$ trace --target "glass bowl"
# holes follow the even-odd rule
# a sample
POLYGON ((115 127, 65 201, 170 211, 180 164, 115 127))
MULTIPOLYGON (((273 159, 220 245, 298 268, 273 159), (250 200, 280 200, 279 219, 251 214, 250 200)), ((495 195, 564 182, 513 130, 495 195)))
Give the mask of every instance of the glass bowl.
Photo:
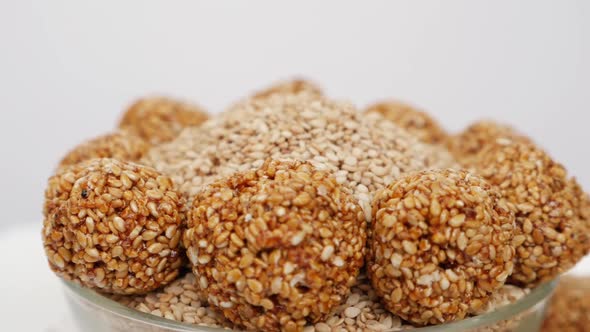
MULTIPOLYGON (((209 332, 227 331, 222 329, 178 322, 159 317, 129 308, 98 293, 71 282, 63 281, 67 301, 70 307, 74 320, 81 331, 89 332, 118 331, 124 332, 147 331, 160 332, 164 331, 209 332)), ((529 332, 538 331, 543 321, 547 304, 557 283, 556 280, 537 287, 521 299, 511 304, 501 307, 495 311, 456 322, 434 326, 411 329, 416 332, 509 332, 529 332)))

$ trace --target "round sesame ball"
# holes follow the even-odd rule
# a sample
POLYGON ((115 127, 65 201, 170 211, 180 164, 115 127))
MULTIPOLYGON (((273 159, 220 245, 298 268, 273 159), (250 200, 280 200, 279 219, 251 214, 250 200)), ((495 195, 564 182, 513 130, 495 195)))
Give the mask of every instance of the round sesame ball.
POLYGON ((514 249, 511 243, 514 229, 514 216, 498 193, 482 179, 465 171, 447 170, 425 171, 404 176, 376 194, 373 203, 373 220, 367 268, 374 288, 388 310, 415 325, 437 324, 461 319, 485 305, 495 291, 502 287, 513 269, 514 249))
POLYGON ((191 104, 165 97, 150 97, 140 99, 130 106, 123 115, 119 124, 119 128, 124 129, 155 145, 171 141, 177 137, 184 128, 189 127, 198 126, 208 119, 207 113, 199 107, 191 104))
POLYGON ((472 166, 480 152, 489 145, 506 140, 515 140, 525 142, 531 142, 531 140, 518 132, 513 128, 507 125, 488 120, 484 120, 473 123, 460 133, 450 137, 446 142, 447 147, 459 162, 467 166, 472 166))
POLYGON ((45 194, 43 234, 44 247, 51 269, 62 278, 80 283, 85 286, 109 293, 132 294, 146 293, 170 282, 176 278, 182 263, 179 245, 182 233, 181 225, 184 220, 181 213, 182 198, 174 191, 172 180, 150 168, 131 163, 122 162, 112 159, 104 158, 90 160, 60 169, 57 174, 50 178, 45 194))
POLYGON ((267 88, 263 90, 257 92, 251 97, 254 99, 264 99, 277 94, 307 94, 311 96, 322 96, 323 94, 321 88, 314 83, 310 81, 302 79, 297 78, 295 79, 278 82, 267 88))
POLYGON ((391 121, 415 136, 423 142, 431 144, 439 144, 446 140, 448 135, 442 127, 427 113, 407 104, 396 101, 388 101, 373 105, 367 108, 365 112, 375 112, 380 114, 386 119, 391 121))
POLYGON ((276 331, 301 331, 308 322, 318 322, 346 298, 362 266, 366 239, 364 214, 353 198, 329 173, 317 170, 308 163, 296 161, 281 162, 268 159, 260 168, 236 174, 208 185, 194 199, 183 240, 199 286, 211 305, 221 310, 225 317, 241 328, 249 330, 276 331))
POLYGON ((61 167, 75 164, 87 160, 95 158, 112 158, 124 161, 137 161, 149 150, 149 144, 144 141, 140 138, 132 134, 122 131, 100 136, 82 143, 70 151, 61 161, 59 166, 61 167))
POLYGON ((540 283, 551 280, 575 265, 590 250, 590 237, 588 223, 587 196, 573 178, 568 178, 565 168, 554 160, 544 151, 529 143, 516 140, 504 139, 483 149, 474 163, 476 171, 492 185, 497 187, 501 193, 510 203, 515 212, 517 226, 514 244, 517 252, 514 273, 509 281, 524 286, 533 287, 540 283))

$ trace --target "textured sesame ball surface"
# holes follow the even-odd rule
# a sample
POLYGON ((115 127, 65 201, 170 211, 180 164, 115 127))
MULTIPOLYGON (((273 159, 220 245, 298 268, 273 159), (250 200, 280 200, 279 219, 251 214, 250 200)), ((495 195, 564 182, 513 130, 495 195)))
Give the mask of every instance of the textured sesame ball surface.
POLYGON ((369 245, 368 271, 374 288, 388 310, 417 325, 438 324, 460 319, 486 305, 493 293, 501 287, 513 270, 514 248, 511 243, 514 226, 514 216, 498 193, 482 179, 467 172, 448 169, 419 172, 404 176, 376 194, 373 204, 373 227, 369 245))
POLYGON ((97 158, 112 158, 124 161, 137 161, 148 151, 149 145, 140 138, 136 136, 122 131, 117 132, 101 136, 87 141, 79 145, 70 151, 60 162, 60 167, 71 165, 87 160, 97 158))
POLYGON ((263 90, 256 92, 253 96, 254 99, 263 99, 275 94, 299 94, 303 93, 312 96, 322 96, 323 94, 321 88, 314 83, 310 81, 302 79, 294 79, 290 80, 278 82, 271 86, 263 90))
POLYGON ((531 140, 517 131, 513 128, 507 125, 488 120, 484 120, 473 123, 460 133, 450 137, 446 140, 446 144, 449 150, 457 159, 460 162, 466 166, 472 166, 480 152, 489 145, 494 144, 498 141, 509 140, 527 142, 531 143, 531 140))
POLYGON ((363 263, 365 247, 365 221, 362 210, 349 193, 326 172, 316 170, 308 163, 267 160, 259 169, 247 171, 212 183, 196 196, 189 214, 188 225, 183 238, 200 290, 205 293, 210 304, 223 312, 224 316, 238 326, 250 330, 275 331, 301 331, 308 322, 316 322, 329 314, 332 309, 346 299, 363 263))
POLYGON ((140 99, 130 106, 123 115, 118 126, 132 133, 153 144, 159 144, 170 141, 177 137, 184 128, 189 127, 197 126, 209 119, 207 113, 199 107, 191 104, 165 97, 150 97, 140 99))
POLYGON ((182 257, 179 252, 183 218, 180 211, 183 200, 173 189, 172 180, 150 168, 131 163, 122 162, 112 159, 94 159, 61 169, 49 179, 45 194, 44 219, 42 232, 44 247, 51 269, 59 276, 105 292, 127 294, 138 294, 153 290, 174 280, 178 275, 182 257))
POLYGON ((447 138, 447 134, 437 122, 428 114, 412 106, 396 101, 389 101, 373 105, 367 108, 365 112, 375 112, 381 114, 384 118, 393 122, 410 133, 418 137, 423 142, 431 144, 436 144, 443 143, 447 138))
POLYGON ((480 152, 474 166, 478 173, 492 185, 497 187, 501 193, 511 204, 516 216, 517 230, 513 241, 517 254, 514 273, 511 277, 511 282, 532 287, 542 282, 551 280, 575 265, 590 250, 590 243, 588 223, 587 196, 573 178, 568 178, 567 173, 563 166, 551 159, 549 155, 532 144, 514 140, 504 139, 488 146, 480 152))

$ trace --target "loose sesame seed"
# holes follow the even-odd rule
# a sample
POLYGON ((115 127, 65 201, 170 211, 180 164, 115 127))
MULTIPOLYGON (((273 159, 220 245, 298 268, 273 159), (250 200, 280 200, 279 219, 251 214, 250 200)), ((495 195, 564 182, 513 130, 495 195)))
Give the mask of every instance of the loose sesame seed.
POLYGON ((113 220, 114 225, 116 229, 120 232, 125 232, 126 229, 125 222, 121 217, 117 216, 115 216, 113 220))
POLYGON ((334 247, 330 245, 325 247, 323 249, 320 257, 322 261, 326 261, 331 257, 334 252, 334 247))

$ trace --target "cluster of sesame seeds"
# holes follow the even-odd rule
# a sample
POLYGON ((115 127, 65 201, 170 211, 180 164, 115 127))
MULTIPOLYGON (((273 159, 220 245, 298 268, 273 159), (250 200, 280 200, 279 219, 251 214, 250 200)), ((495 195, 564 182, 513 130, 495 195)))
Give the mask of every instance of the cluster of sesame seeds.
POLYGON ((590 328, 590 277, 580 277, 566 276, 561 279, 559 284, 555 291, 548 308, 545 320, 541 332, 553 332, 557 331, 564 332, 587 332, 590 328))
POLYGON ((384 118, 393 122, 413 135, 417 137, 423 142, 431 144, 441 144, 447 140, 448 135, 442 127, 428 114, 409 105, 396 101, 388 101, 375 104, 367 108, 365 112, 375 112, 381 114, 384 118))
POLYGON ((186 273, 186 274, 160 290, 143 295, 132 296, 116 294, 110 296, 110 298, 122 304, 135 309, 139 311, 172 320, 186 323, 204 325, 211 327, 223 327, 227 328, 231 327, 231 323, 224 318, 219 312, 210 307, 206 301, 202 299, 196 287, 196 279, 193 273, 186 273))
POLYGON ((513 269, 514 250, 512 239, 515 226, 514 215, 497 192, 481 178, 466 172, 448 169, 437 171, 427 171, 410 174, 395 181, 376 195, 373 204, 373 226, 369 245, 368 270, 373 286, 387 308, 404 319, 419 325, 436 324, 461 319, 485 305, 492 294, 504 284, 513 269))
POLYGON ((194 198, 183 241, 194 272, 198 277, 197 284, 210 304, 222 311, 225 317, 238 326, 251 330, 278 331, 301 331, 308 321, 318 321, 324 317, 347 296, 363 264, 366 237, 364 214, 351 195, 329 173, 316 170, 311 164, 302 162, 281 162, 268 159, 259 169, 236 174, 208 185, 194 198))
POLYGON ((140 99, 134 103, 126 110, 121 119, 119 124, 119 128, 126 130, 140 137, 151 144, 155 145, 170 141, 177 137, 182 130, 187 127, 197 126, 209 119, 207 113, 199 107, 188 103, 164 97, 150 97, 140 99))
POLYGON ((531 287, 543 282, 551 280, 575 265, 590 250, 589 218, 583 207, 587 197, 573 178, 568 178, 567 173, 563 166, 553 160, 543 151, 532 144, 519 139, 504 138, 490 142, 480 151, 471 163, 476 172, 499 190, 515 213, 517 226, 513 242, 517 252, 514 272, 511 278, 511 282, 531 287))
POLYGON ((283 81, 276 83, 269 87, 255 93, 251 98, 258 99, 263 99, 271 96, 277 94, 308 94, 314 96, 322 96, 323 94, 321 88, 314 83, 307 80, 301 79, 293 79, 291 80, 283 81))
POLYGON ((266 158, 299 160, 311 162, 316 168, 331 172, 338 182, 351 189, 365 213, 367 220, 371 218, 370 203, 373 193, 406 172, 439 167, 451 167, 455 165, 454 158, 444 149, 425 144, 376 113, 364 114, 357 111, 352 105, 306 94, 290 95, 274 94, 262 100, 251 100, 240 103, 233 108, 206 122, 198 128, 187 128, 175 141, 153 148, 141 161, 169 175, 179 184, 179 189, 189 198, 199 192, 203 186, 215 180, 238 172, 260 167, 266 158))
POLYGON ((71 165, 87 160, 95 158, 112 158, 124 161, 137 161, 148 151, 149 145, 140 138, 132 134, 122 131, 104 135, 85 142, 72 149, 60 162, 60 167, 71 165))
POLYGON ((45 250, 51 269, 62 278, 78 282, 88 287, 111 293, 134 294, 148 292, 173 281, 178 275, 182 260, 179 245, 181 237, 183 216, 180 212, 184 199, 174 191, 171 179, 150 168, 106 158, 94 159, 63 168, 50 178, 45 195, 44 218, 42 235, 45 250))
MULTIPOLYGON (((188 273, 163 289, 139 296, 130 296, 114 295, 110 298, 136 310, 175 321, 228 329, 235 327, 205 301, 201 299, 195 285, 197 281, 193 273, 188 273)), ((384 332, 394 332, 415 329, 413 326, 387 310, 380 301, 366 276, 361 273, 352 289, 350 294, 343 303, 333 309, 327 317, 317 323, 308 323, 302 331, 306 332, 363 332, 367 331, 384 332)), ((498 308, 518 301, 528 293, 528 289, 523 289, 510 285, 505 285, 494 293, 487 305, 481 307, 477 314, 482 314, 491 312, 498 308)), ((471 330, 475 332, 505 332, 512 331, 522 318, 526 318, 527 314, 536 314, 532 312, 503 321, 493 325, 471 330)), ((144 330, 130 327, 124 321, 120 324, 112 323, 116 325, 121 325, 121 331, 132 332, 144 330)), ((118 317, 108 317, 115 321, 118 317)))

